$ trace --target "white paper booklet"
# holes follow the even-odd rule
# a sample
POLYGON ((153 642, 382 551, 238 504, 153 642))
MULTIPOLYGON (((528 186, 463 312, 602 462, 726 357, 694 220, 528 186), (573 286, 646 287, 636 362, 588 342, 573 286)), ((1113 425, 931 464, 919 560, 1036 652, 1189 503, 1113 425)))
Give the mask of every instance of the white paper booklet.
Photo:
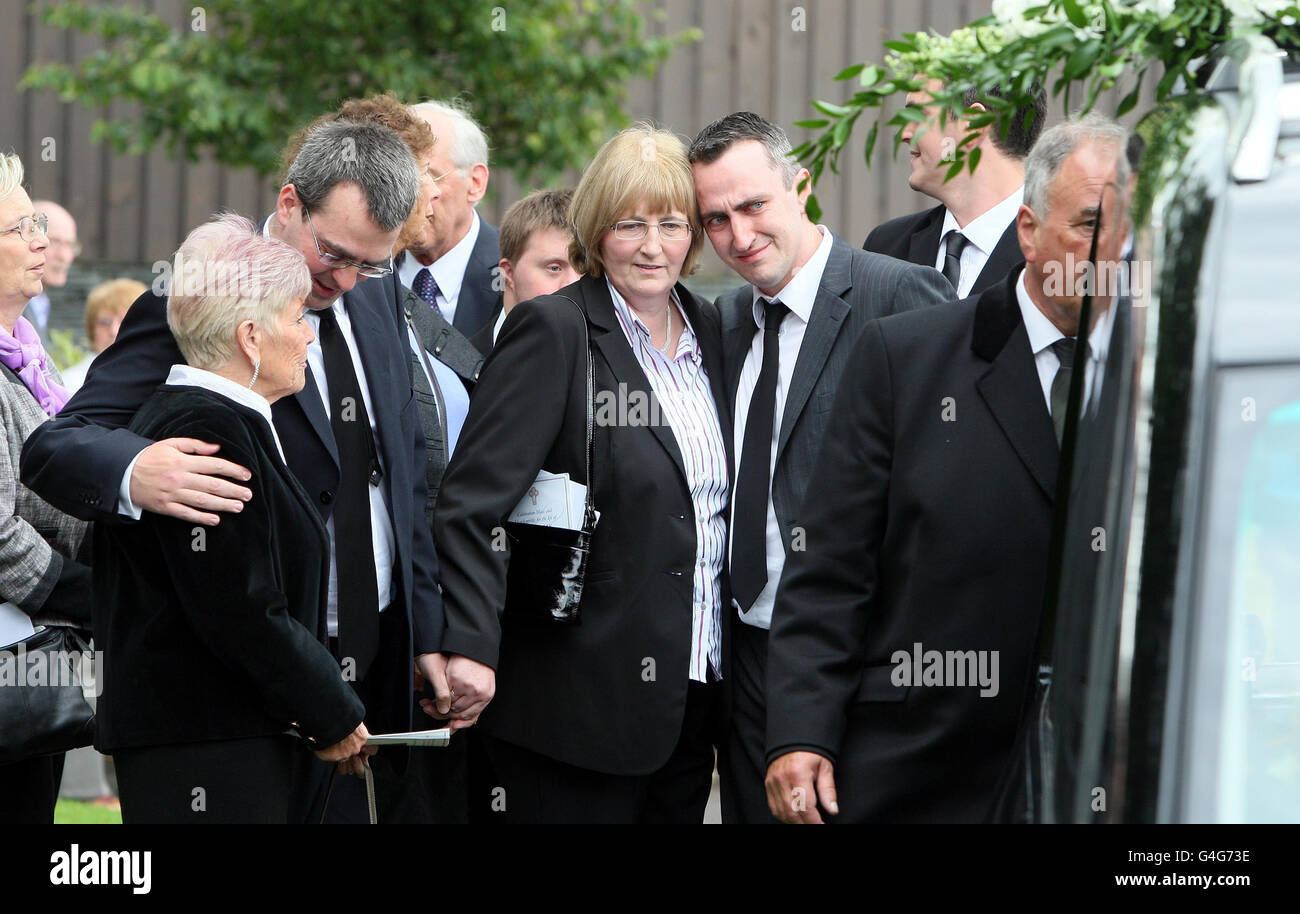
POLYGON ((581 530, 587 487, 572 481, 567 473, 555 474, 542 470, 507 519, 513 522, 573 530, 581 530))
POLYGON ((11 602, 6 601, 0 604, 0 648, 10 646, 27 638, 35 632, 30 616, 11 602))
POLYGON ((384 746, 443 747, 449 744, 452 732, 449 727, 431 730, 384 734, 372 734, 367 741, 367 745, 384 746))

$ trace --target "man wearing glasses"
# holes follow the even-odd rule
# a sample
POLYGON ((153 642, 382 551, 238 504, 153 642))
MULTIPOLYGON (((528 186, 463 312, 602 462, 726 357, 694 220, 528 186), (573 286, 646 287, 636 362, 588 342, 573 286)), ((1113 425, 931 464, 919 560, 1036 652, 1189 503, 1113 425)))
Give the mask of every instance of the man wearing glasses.
POLYGON ((47 200, 33 201, 33 209, 46 217, 48 228, 46 234, 49 240, 46 256, 45 274, 43 280, 44 290, 30 300, 24 314, 36 329, 43 343, 48 343, 48 326, 51 304, 47 289, 64 287, 67 283, 69 270, 76 257, 80 254, 76 222, 69 212, 57 203, 47 200))
MULTIPOLYGON (((332 540, 328 606, 329 644, 367 707, 366 726, 374 733, 411 730, 412 662, 441 695, 445 689, 441 658, 442 607, 436 584, 437 562, 423 508, 426 498, 424 438, 413 402, 405 329, 399 326, 390 283, 363 281, 391 273, 391 255, 398 232, 412 211, 420 184, 415 161, 404 142, 388 127, 338 119, 312 128, 293 162, 262 232, 290 244, 304 256, 312 279, 306 303, 315 337, 308 350, 308 377, 303 391, 274 403, 272 417, 289 465, 324 518, 332 540)), ((147 509, 202 526, 220 523, 220 512, 239 511, 253 493, 238 483, 250 479, 246 469, 222 459, 213 445, 187 438, 149 442, 123 428, 175 364, 184 362, 165 321, 166 298, 150 290, 130 308, 116 342, 95 361, 84 386, 55 421, 45 424, 24 446, 22 481, 52 504, 83 519, 111 522, 147 509)), ((367 821, 365 789, 352 778, 335 781, 327 821, 367 821)), ((297 801, 302 819, 316 822, 324 805, 329 771, 305 772, 297 801)), ((406 754, 390 750, 374 762, 376 779, 398 777, 406 754)))

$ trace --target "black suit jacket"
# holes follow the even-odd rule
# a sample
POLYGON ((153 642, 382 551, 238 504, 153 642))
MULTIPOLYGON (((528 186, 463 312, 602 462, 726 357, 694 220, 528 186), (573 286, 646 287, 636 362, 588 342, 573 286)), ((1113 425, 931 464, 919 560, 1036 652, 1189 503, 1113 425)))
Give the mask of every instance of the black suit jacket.
POLYGON ((862 334, 834 405, 835 432, 827 436, 797 521, 807 529, 806 550, 790 553, 778 594, 768 647, 768 760, 793 748, 811 748, 834 759, 841 821, 981 821, 988 814, 997 782, 1010 760, 1043 599, 1058 450, 1014 290, 1017 270, 1003 283, 953 306, 915 311, 874 322, 862 334), (997 652, 996 694, 982 697, 979 686, 908 683, 902 674, 918 644, 925 651, 997 652))
POLYGON ((97 748, 108 753, 123 748, 272 735, 294 727, 318 749, 335 743, 354 731, 365 711, 324 644, 329 553, 326 531, 306 492, 282 461, 269 427, 258 413, 213 392, 189 386, 163 386, 141 407, 130 424, 131 431, 148 438, 193 437, 220 444, 224 456, 249 468, 254 496, 241 513, 225 515, 216 527, 204 528, 162 515, 146 513, 139 523, 95 525, 95 630, 97 647, 104 651, 103 693, 97 706, 97 748))
MULTIPOLYGON (((496 695, 477 725, 498 738, 573 765, 610 774, 637 775, 655 772, 667 761, 679 737, 686 703, 692 624, 692 576, 697 545, 691 496, 674 432, 668 425, 596 425, 594 437, 592 497, 601 516, 592 539, 579 625, 548 627, 502 617, 509 557, 498 529, 542 468, 584 481, 587 389, 583 326, 585 314, 594 366, 593 392, 611 391, 631 404, 651 388, 618 322, 604 278, 585 277, 555 294, 522 303, 512 310, 481 374, 457 448, 446 474, 434 523, 440 546, 447 620, 444 648, 496 668, 496 695)), ((678 283, 677 292, 700 343, 724 438, 728 432, 716 311, 678 283)))
MULTIPOLYGON (((954 300, 954 289, 939 273, 879 255, 856 250, 835 237, 823 274, 786 397, 772 478, 772 502, 788 551, 796 512, 802 501, 823 438, 836 419, 830 407, 861 330, 871 321, 887 315, 954 300)), ((726 388, 730 408, 734 414, 740 374, 758 328, 753 317, 753 286, 746 285, 717 299, 722 324, 726 388)))
MULTIPOLYGON (((367 709, 367 723, 372 732, 409 728, 412 720, 411 667, 414 654, 438 651, 443 623, 437 581, 437 560, 429 527, 422 519, 426 496, 424 439, 411 386, 408 339, 395 323, 396 304, 386 292, 392 285, 379 280, 362 281, 343 297, 372 399, 385 497, 396 540, 395 579, 398 587, 392 608, 405 613, 407 622, 397 643, 381 645, 381 682, 374 687, 386 697, 381 707, 367 709)), ((129 463, 151 441, 126 427, 136 412, 165 378, 171 365, 185 361, 166 323, 166 301, 150 289, 130 307, 114 344, 96 359, 84 385, 55 419, 39 427, 24 446, 20 467, 24 484, 61 510, 84 519, 115 522, 123 519, 116 511, 120 484, 129 463)), ((323 403, 309 369, 304 390, 275 402, 272 415, 289 464, 323 519, 328 519, 339 478, 337 449, 323 403)), ((370 556, 340 556, 340 574, 347 574, 347 562, 372 560, 370 556)))
MULTIPOLYGON (((864 249, 933 268, 937 259, 946 206, 940 205, 933 209, 892 219, 872 230, 863 245, 864 249)), ((970 294, 977 295, 1000 282, 1010 271, 1023 264, 1024 260, 1019 245, 1016 223, 1014 219, 1002 235, 976 280, 970 294)))
POLYGON ((481 329, 494 315, 499 304, 500 292, 495 286, 496 270, 500 260, 499 230, 480 218, 480 229, 465 272, 454 316, 454 326, 466 336, 471 337, 481 329))

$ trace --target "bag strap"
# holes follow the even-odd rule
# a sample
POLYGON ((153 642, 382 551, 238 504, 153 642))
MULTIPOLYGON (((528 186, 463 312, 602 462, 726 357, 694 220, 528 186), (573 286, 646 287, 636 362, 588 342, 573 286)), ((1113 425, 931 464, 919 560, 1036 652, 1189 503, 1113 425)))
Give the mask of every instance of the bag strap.
POLYGON ((563 295, 556 295, 572 303, 580 314, 584 337, 584 346, 586 357, 586 438, 585 467, 586 474, 585 521, 589 521, 593 508, 592 500, 594 487, 591 470, 593 446, 594 413, 593 376, 593 360, 591 352, 588 326, 586 313, 573 299, 563 295))

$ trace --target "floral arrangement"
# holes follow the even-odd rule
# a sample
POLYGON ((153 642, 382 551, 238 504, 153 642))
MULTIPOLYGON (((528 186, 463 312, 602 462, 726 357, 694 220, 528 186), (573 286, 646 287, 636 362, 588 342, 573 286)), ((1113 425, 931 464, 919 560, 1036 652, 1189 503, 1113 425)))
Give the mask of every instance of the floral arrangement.
POLYGON ((825 117, 796 122, 796 126, 823 131, 794 152, 809 166, 814 184, 828 165, 838 173, 838 157, 862 114, 869 109, 881 109, 866 139, 865 160, 870 165, 881 123, 895 128, 894 151, 900 146, 902 129, 910 122, 924 123, 925 116, 919 108, 904 108, 885 122, 882 103, 889 97, 921 89, 923 78, 939 80, 942 86, 931 95, 941 112, 964 112, 963 95, 973 88, 985 101, 986 111, 973 113, 968 122, 970 131, 954 154, 948 177, 978 165, 979 150, 964 149, 990 123, 1004 130, 1009 118, 1024 106, 1038 86, 1050 86, 1052 97, 1063 95, 1068 110, 1072 88, 1085 90, 1081 111, 1091 110, 1101 93, 1113 88, 1122 76, 1132 75, 1134 82, 1117 109, 1117 117, 1137 106, 1147 74, 1159 72, 1155 95, 1158 102, 1168 97, 1180 79, 1192 87, 1195 67, 1215 49, 1233 38, 1262 33, 1284 48, 1300 48, 1300 0, 993 0, 992 14, 947 35, 919 32, 886 43, 882 64, 858 63, 836 75, 837 81, 858 81, 858 90, 842 104, 816 100, 812 105, 825 117), (996 86, 1002 97, 987 96, 986 91, 996 86))

